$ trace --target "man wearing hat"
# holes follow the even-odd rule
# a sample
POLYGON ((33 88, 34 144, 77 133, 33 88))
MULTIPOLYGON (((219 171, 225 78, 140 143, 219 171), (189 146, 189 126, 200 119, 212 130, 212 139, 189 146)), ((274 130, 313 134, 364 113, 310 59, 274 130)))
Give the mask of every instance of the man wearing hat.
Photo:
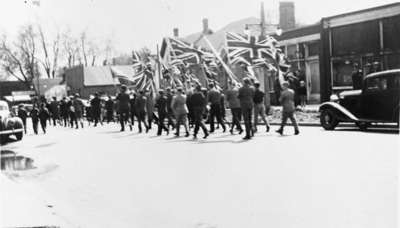
POLYGON ((136 98, 135 105, 135 109, 137 113, 137 118, 138 122, 139 132, 140 134, 142 131, 142 127, 141 123, 143 122, 144 125, 146 129, 146 133, 148 132, 149 128, 145 121, 146 114, 146 110, 147 98, 146 98, 144 90, 141 90, 138 97, 136 98))
POLYGON ((152 124, 154 117, 154 100, 152 94, 151 94, 149 89, 147 89, 145 90, 146 100, 146 105, 147 119, 148 123, 147 123, 150 130, 152 128, 152 124))
POLYGON ((258 116, 260 115, 262 119, 266 126, 266 132, 269 132, 270 128, 268 121, 266 117, 266 111, 264 101, 265 94, 260 88, 260 84, 258 81, 254 83, 255 90, 254 99, 253 98, 254 104, 254 128, 253 126, 254 132, 257 132, 258 116))
POLYGON ((78 121, 80 124, 82 129, 84 127, 82 118, 83 118, 84 105, 81 99, 80 100, 80 95, 77 93, 76 92, 72 101, 72 105, 74 109, 74 112, 75 116, 74 120, 76 127, 77 130, 78 128, 78 121))
POLYGON ((222 126, 224 133, 226 129, 221 113, 222 113, 220 109, 224 107, 221 107, 221 94, 215 87, 213 83, 210 83, 209 85, 208 100, 209 104, 210 102, 210 132, 214 132, 214 118, 216 118, 218 123, 222 126))
POLYGON ((235 126, 237 130, 239 130, 240 135, 243 131, 240 122, 241 116, 241 112, 240 101, 238 97, 239 90, 239 86, 234 82, 230 81, 232 82, 229 82, 229 88, 226 93, 226 97, 230 110, 231 108, 231 113, 232 117, 230 133, 233 134, 233 130, 235 126))
POLYGON ((290 119, 294 127, 295 133, 295 135, 298 135, 299 133, 297 122, 294 115, 295 110, 294 97, 294 91, 291 89, 289 89, 289 83, 285 80, 282 84, 283 89, 280 96, 279 100, 282 106, 282 120, 280 128, 276 131, 278 133, 282 135, 284 127, 288 118, 290 119))
MULTIPOLYGON (((128 122, 129 122, 129 114, 130 110, 129 101, 129 96, 127 93, 127 87, 124 85, 122 85, 120 91, 119 95, 118 93, 116 100, 117 98, 119 105, 118 104, 118 109, 120 117, 119 120, 120 120, 121 130, 119 131, 125 131, 125 123, 128 122)), ((130 130, 132 130, 132 126, 133 125, 129 124, 130 128, 130 130)))
POLYGON ((255 92, 253 87, 251 86, 250 79, 245 77, 243 81, 244 85, 239 90, 238 97, 240 101, 240 104, 245 125, 246 134, 244 138, 243 139, 247 140, 251 138, 253 134, 252 129, 252 125, 251 121, 252 111, 254 104, 254 100, 253 102, 255 92))
POLYGON ((156 106, 158 113, 158 129, 157 134, 159 137, 162 133, 162 130, 165 130, 168 136, 169 132, 169 129, 164 125, 164 121, 167 115, 167 98, 165 95, 163 90, 161 89, 160 88, 158 98, 157 98, 155 106, 156 106))
POLYGON ((96 92, 93 99, 90 102, 91 109, 92 115, 93 120, 94 118, 94 126, 95 128, 100 120, 101 108, 101 101, 99 97, 99 94, 96 92))
POLYGON ((180 129, 180 125, 184 125, 185 131, 186 132, 185 137, 189 137, 189 130, 187 122, 187 118, 188 110, 186 103, 186 95, 183 94, 183 90, 182 87, 178 87, 180 88, 177 88, 177 93, 173 98, 171 104, 171 108, 173 109, 176 119, 176 131, 175 136, 179 136, 180 129))
POLYGON ((193 94, 192 95, 192 103, 194 122, 195 126, 194 129, 194 139, 196 139, 199 128, 202 128, 204 135, 204 139, 208 137, 209 134, 205 125, 203 121, 203 115, 205 111, 207 103, 206 99, 202 91, 201 90, 201 86, 197 85, 193 94))
POLYGON ((168 122, 167 127, 169 128, 171 125, 173 130, 175 126, 173 119, 173 115, 174 117, 173 111, 171 107, 171 105, 173 97, 173 92, 169 86, 166 90, 167 104, 167 116, 168 122))

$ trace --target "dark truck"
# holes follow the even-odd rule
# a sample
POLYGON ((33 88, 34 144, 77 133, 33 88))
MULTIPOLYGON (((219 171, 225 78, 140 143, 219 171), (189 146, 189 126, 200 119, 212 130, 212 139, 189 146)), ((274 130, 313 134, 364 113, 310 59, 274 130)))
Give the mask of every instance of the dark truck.
POLYGON ((323 128, 327 130, 334 130, 337 125, 341 122, 354 122, 361 130, 365 130, 373 123, 397 123, 397 127, 399 127, 400 86, 400 69, 395 69, 374 73, 366 76, 363 81, 363 85, 361 90, 344 91, 336 95, 332 95, 330 101, 324 103, 319 107, 320 115, 320 122, 323 128))

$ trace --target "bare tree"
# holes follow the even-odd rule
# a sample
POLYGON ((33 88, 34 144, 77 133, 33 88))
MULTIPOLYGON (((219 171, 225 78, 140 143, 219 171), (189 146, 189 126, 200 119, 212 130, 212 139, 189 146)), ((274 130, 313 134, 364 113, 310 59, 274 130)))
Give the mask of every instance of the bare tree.
POLYGON ((85 67, 86 66, 88 66, 87 55, 87 51, 86 47, 87 43, 87 38, 86 31, 83 31, 80 35, 80 47, 81 53, 83 57, 85 67))
MULTIPOLYGON (((106 39, 105 43, 104 52, 105 58, 103 62, 106 63, 111 59, 114 52, 114 48, 112 40, 109 38, 110 39, 106 39)), ((105 65, 104 63, 103 65, 105 65)))
POLYGON ((16 41, 12 44, 8 42, 5 36, 2 37, 0 47, 0 65, 5 72, 19 80, 29 85, 31 85, 34 78, 39 78, 40 74, 37 59, 36 34, 32 25, 28 25, 22 27, 18 34, 16 41))
POLYGON ((54 78, 58 65, 58 61, 60 46, 60 34, 61 33, 57 32, 56 36, 52 42, 51 45, 51 54, 48 49, 48 44, 41 26, 39 24, 38 28, 40 40, 43 52, 43 59, 39 59, 39 61, 42 65, 46 73, 48 78, 54 78))
POLYGON ((62 35, 61 37, 63 49, 64 54, 65 52, 67 62, 67 66, 70 68, 76 65, 77 61, 80 65, 82 62, 81 63, 80 52, 80 48, 79 41, 75 38, 71 36, 71 32, 67 29, 62 35))
POLYGON ((97 44, 93 41, 89 41, 91 42, 88 42, 88 47, 87 54, 86 54, 88 58, 91 58, 91 66, 95 66, 95 63, 97 58, 100 53, 100 49, 97 44))

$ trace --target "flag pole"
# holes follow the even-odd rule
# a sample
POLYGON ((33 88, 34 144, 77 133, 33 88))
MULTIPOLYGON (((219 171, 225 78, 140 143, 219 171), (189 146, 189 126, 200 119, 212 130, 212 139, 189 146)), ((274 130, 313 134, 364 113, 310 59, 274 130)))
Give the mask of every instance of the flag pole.
POLYGON ((229 68, 222 59, 219 55, 215 49, 212 45, 210 41, 208 40, 206 36, 203 35, 203 39, 204 39, 211 49, 214 55, 221 63, 223 67, 226 71, 231 80, 237 82, 239 81, 232 71, 229 68))

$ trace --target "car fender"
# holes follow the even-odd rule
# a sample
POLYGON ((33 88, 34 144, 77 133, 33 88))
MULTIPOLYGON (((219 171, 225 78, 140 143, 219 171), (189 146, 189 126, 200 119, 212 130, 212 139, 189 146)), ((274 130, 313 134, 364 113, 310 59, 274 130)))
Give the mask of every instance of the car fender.
POLYGON ((321 104, 319 108, 320 113, 321 112, 326 109, 328 109, 333 110, 339 119, 344 120, 359 121, 359 119, 353 114, 351 112, 341 105, 335 102, 326 102, 322 104, 321 104))

